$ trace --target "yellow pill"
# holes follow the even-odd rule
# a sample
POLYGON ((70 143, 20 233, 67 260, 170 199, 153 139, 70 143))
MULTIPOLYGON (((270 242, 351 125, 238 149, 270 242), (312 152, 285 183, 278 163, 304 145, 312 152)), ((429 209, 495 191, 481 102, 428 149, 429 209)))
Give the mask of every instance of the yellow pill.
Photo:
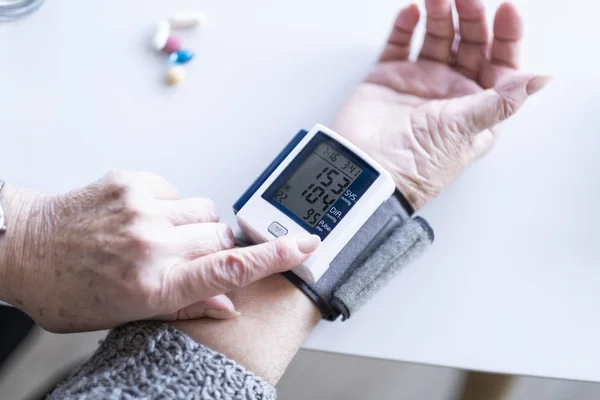
POLYGON ((166 74, 166 80, 167 84, 172 85, 176 85, 180 83, 184 80, 186 75, 186 71, 183 67, 179 66, 174 66, 169 68, 166 74))

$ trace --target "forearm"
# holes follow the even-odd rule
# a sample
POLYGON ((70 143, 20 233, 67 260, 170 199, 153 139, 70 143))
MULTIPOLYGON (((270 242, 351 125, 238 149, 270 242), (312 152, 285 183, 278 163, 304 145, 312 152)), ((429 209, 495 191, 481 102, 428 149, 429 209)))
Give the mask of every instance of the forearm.
POLYGON ((180 331, 164 323, 147 321, 124 325, 111 331, 93 356, 82 365, 64 382, 50 394, 49 399, 81 398, 92 399, 120 398, 173 399, 192 398, 232 400, 275 400, 276 392, 272 385, 244 368, 234 361, 195 341, 180 331))
POLYGON ((318 310, 306 296, 279 274, 270 277, 231 294, 230 296, 241 316, 232 320, 220 321, 207 319, 177 322, 174 326, 186 333, 198 342, 226 355, 273 384, 277 382, 309 333, 319 321, 321 316, 318 310))
POLYGON ((95 354, 65 382, 50 395, 52 399, 82 396, 105 398, 117 394, 148 398, 217 397, 225 399, 271 400, 276 398, 275 389, 267 383, 275 384, 310 331, 320 319, 320 314, 310 301, 299 291, 279 275, 275 275, 234 293, 230 296, 243 315, 233 320, 221 321, 205 319, 173 323, 178 330, 159 322, 142 322, 131 324, 112 330, 95 354))

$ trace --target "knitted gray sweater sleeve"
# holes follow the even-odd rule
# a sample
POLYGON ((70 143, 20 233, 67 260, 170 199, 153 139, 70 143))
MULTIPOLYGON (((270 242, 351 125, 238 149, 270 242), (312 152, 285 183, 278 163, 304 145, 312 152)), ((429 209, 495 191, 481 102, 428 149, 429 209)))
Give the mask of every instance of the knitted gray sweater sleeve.
POLYGON ((270 400, 277 398, 274 387, 225 356, 199 344, 182 332, 166 324, 155 322, 137 322, 120 327, 111 331, 92 357, 79 368, 63 383, 50 394, 49 399, 175 399, 270 400))

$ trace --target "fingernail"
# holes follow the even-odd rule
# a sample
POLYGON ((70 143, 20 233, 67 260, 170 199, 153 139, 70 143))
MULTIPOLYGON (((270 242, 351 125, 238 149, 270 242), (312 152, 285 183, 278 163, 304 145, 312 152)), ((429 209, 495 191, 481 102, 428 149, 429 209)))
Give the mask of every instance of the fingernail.
POLYGON ((230 227, 224 224, 222 230, 218 230, 218 234, 221 240, 221 243, 224 248, 229 249, 233 248, 235 245, 235 238, 233 233, 230 227))
POLYGON ((215 319, 220 319, 222 320, 227 319, 231 319, 239 317, 242 314, 237 311, 226 310, 208 309, 203 312, 204 317, 207 317, 215 319))
POLYGON ((308 254, 313 253, 319 246, 321 242, 319 236, 315 235, 304 235, 297 238, 297 242, 298 248, 302 253, 308 254))
POLYGON ((552 76, 548 75, 538 75, 529 80, 526 86, 526 91, 529 96, 541 90, 552 80, 552 76))
POLYGON ((211 220, 211 221, 218 222, 220 219, 220 217, 217 209, 215 204, 211 204, 208 209, 209 216, 211 220))

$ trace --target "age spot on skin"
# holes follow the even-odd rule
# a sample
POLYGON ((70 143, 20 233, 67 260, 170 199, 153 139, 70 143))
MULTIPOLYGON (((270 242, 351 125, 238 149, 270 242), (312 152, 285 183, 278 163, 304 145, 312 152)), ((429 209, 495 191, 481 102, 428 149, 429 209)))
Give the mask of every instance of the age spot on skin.
POLYGON ((114 190, 110 192, 108 197, 113 200, 117 200, 121 197, 122 193, 122 191, 118 190, 114 190))
POLYGON ((101 302, 101 300, 99 296, 95 295, 94 298, 95 305, 96 304, 100 304, 101 302))
POLYGON ((58 313, 60 317, 65 317, 66 313, 66 312, 63 308, 59 308, 58 313))
POLYGON ((40 308, 39 307, 38 312, 40 316, 44 316, 44 312, 42 308, 40 308))
POLYGON ((15 302, 16 304, 20 306, 24 305, 23 304, 23 301, 21 299, 17 298, 16 297, 15 302))

